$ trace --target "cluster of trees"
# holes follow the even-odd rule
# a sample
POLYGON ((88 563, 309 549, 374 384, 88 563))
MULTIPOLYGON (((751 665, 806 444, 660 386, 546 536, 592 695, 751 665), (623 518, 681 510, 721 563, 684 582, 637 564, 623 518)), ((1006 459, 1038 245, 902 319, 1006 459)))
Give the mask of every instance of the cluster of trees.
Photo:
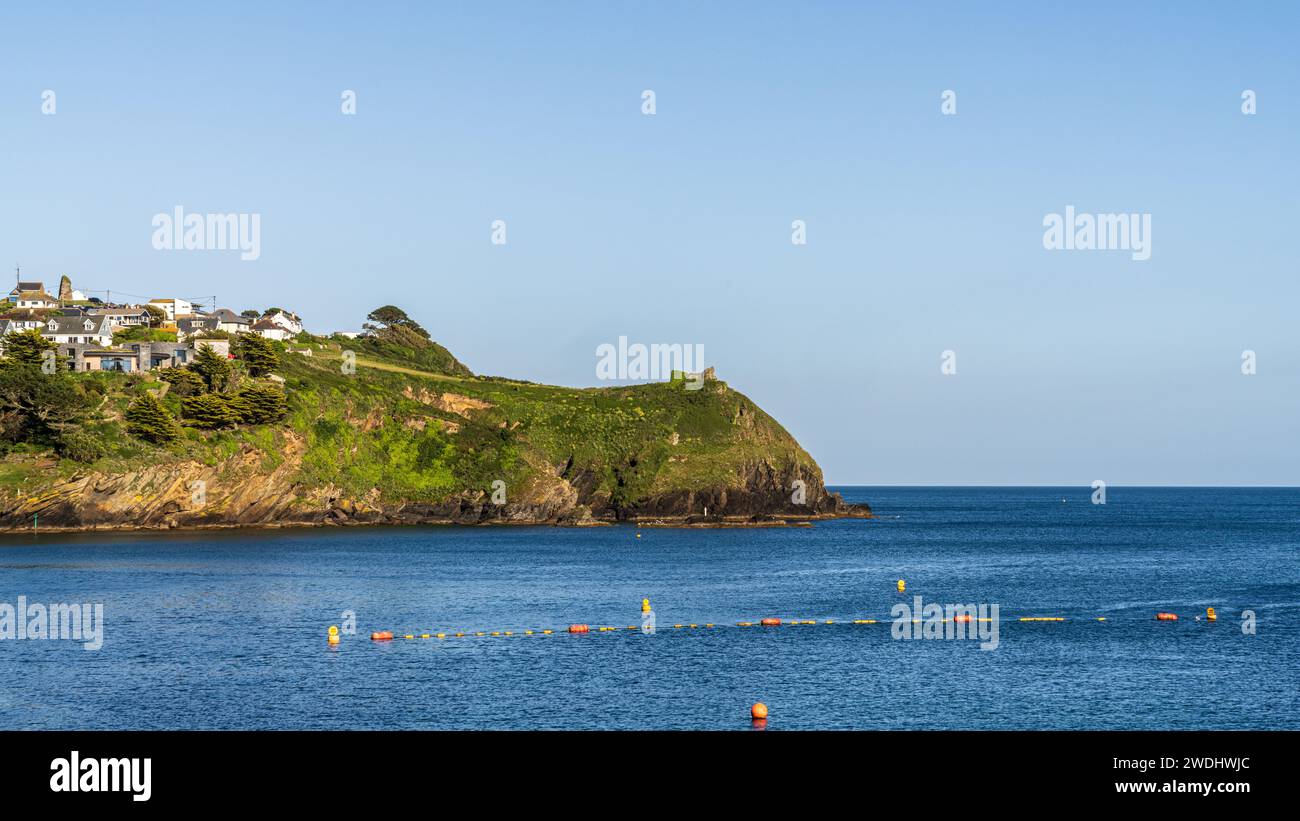
POLYGON ((442 373, 468 376, 472 373, 445 348, 432 340, 429 333, 397 306, 387 305, 371 311, 363 325, 366 335, 350 344, 359 351, 371 353, 381 357, 406 360, 420 367, 442 373))
MULTIPOLYGON (((284 394, 276 385, 263 382, 248 382, 232 387, 234 372, 232 362, 209 346, 200 343, 194 361, 186 367, 161 371, 161 378, 170 384, 169 391, 178 396, 181 420, 187 425, 204 430, 221 429, 243 424, 264 424, 279 421, 287 415, 287 404, 284 394)), ((167 406, 156 394, 146 391, 137 396, 125 413, 129 433, 145 440, 160 444, 175 440, 180 434, 180 425, 167 406)), ((260 377, 270 373, 279 363, 279 354, 272 342, 259 336, 247 335, 240 338, 235 350, 249 376, 260 377)))
POLYGON ((81 427, 98 397, 92 387, 78 384, 64 368, 62 359, 55 355, 56 346, 36 330, 9 333, 5 340, 5 358, 0 361, 0 442, 7 445, 25 442, 51 447, 63 455, 83 461, 92 461, 103 454, 103 449, 96 438, 86 433, 81 427))

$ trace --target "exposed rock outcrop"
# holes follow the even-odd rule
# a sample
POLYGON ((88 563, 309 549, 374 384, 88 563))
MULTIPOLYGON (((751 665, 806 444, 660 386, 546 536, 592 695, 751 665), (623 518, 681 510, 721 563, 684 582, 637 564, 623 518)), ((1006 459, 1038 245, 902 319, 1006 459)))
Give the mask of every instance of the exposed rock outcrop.
POLYGON ((459 494, 436 504, 410 502, 386 503, 379 499, 346 497, 336 487, 306 487, 294 481, 302 448, 293 440, 279 465, 270 471, 260 470, 266 454, 250 448, 216 467, 190 462, 149 466, 124 474, 81 473, 54 484, 34 496, 11 491, 0 492, 0 529, 28 529, 37 521, 40 529, 61 530, 322 526, 378 524, 550 524, 566 526, 593 526, 627 520, 645 525, 735 526, 773 524, 829 518, 872 516, 866 505, 846 505, 838 494, 826 492, 819 475, 806 478, 791 471, 779 471, 764 463, 755 464, 739 485, 653 495, 624 507, 590 491, 593 483, 579 481, 577 485, 561 477, 523 489, 519 497, 496 503, 489 492, 459 494))

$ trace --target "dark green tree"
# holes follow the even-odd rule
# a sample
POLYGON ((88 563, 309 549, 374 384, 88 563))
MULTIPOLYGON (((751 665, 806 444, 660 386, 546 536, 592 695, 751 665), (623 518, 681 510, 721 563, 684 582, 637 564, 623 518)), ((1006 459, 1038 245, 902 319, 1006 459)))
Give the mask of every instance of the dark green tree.
POLYGON ((231 427, 240 421, 239 416, 227 396, 217 393, 203 393, 182 399, 181 405, 183 419, 191 426, 207 430, 231 427))
POLYGON ((201 377, 209 391, 219 391, 224 389, 229 380, 232 371, 232 367, 229 360, 209 345, 199 343, 194 362, 187 366, 201 377))
POLYGON ((44 373, 38 365, 10 361, 0 368, 0 435, 12 442, 31 442, 39 444, 56 444, 60 435, 76 425, 84 418, 87 407, 86 397, 78 388, 71 375, 65 372, 44 373))
POLYGON ((363 324, 363 328, 370 331, 381 338, 388 339, 399 342, 413 334, 425 340, 430 338, 429 333, 413 320, 401 309, 392 305, 386 305, 371 311, 367 316, 368 323, 363 324))
POLYGON ((146 441, 158 444, 163 444, 173 441, 179 437, 180 431, 175 419, 153 392, 145 391, 138 395, 124 413, 128 433, 146 441))
POLYGON ((160 378, 171 385, 169 390, 177 396, 182 398, 204 392, 206 385, 202 377, 194 371, 187 368, 166 368, 159 372, 160 378))
POLYGON ((279 388, 271 384, 259 383, 243 387, 238 390, 230 403, 240 422, 244 424, 265 424, 282 420, 288 413, 286 398, 279 388))
POLYGON ((4 338, 4 354, 10 361, 31 365, 41 365, 46 359, 46 351, 52 351, 57 348, 56 344, 42 335, 38 329, 28 329, 8 333, 4 338))
POLYGON ((255 377, 260 377, 272 372, 280 366, 280 357, 276 347, 271 340, 256 334, 243 334, 239 339, 236 356, 245 363, 249 374, 255 377))

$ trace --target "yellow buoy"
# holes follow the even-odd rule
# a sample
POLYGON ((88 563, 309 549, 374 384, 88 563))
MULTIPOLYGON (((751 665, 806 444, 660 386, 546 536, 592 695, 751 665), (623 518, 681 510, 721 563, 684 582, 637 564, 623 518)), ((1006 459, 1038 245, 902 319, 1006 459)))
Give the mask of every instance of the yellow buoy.
POLYGON ((340 643, 339 631, 337 626, 331 625, 328 629, 328 644, 332 645, 336 645, 340 643))
POLYGON ((642 602, 641 609, 642 612, 650 612, 651 608, 650 603, 648 598, 644 598, 642 602))
POLYGON ((1208 621, 1217 621, 1217 615, 1215 609, 1212 607, 1207 607, 1206 614, 1208 621))
POLYGON ((906 584, 904 580, 900 579, 897 582, 897 588, 898 592, 905 592, 906 584))

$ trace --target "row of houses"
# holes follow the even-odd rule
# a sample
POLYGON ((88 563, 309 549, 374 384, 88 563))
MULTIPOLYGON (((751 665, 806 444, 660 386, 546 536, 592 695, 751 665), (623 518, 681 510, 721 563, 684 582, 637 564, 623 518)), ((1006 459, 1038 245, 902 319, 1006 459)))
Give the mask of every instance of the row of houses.
POLYGON ((176 320, 178 339, 185 339, 193 336, 216 331, 233 334, 252 333, 271 339, 288 341, 303 331, 302 321, 295 315, 278 309, 259 318, 253 318, 242 315, 225 308, 208 313, 191 313, 176 320))
POLYGON ((197 344, 207 344, 229 356, 229 340, 210 337, 213 333, 254 334, 280 341, 289 341, 305 330, 299 316, 278 308, 257 316, 244 316, 224 307, 210 312, 198 311, 192 301, 176 298, 159 298, 137 305, 109 305, 97 300, 87 300, 81 292, 73 290, 66 276, 60 284, 60 298, 56 299, 47 292, 42 281, 19 281, 7 297, 13 307, 0 315, 0 350, 6 334, 33 329, 60 348, 73 370, 145 370, 182 365, 192 360, 197 344), (177 334, 177 342, 131 342, 114 346, 114 332, 149 325, 177 334), (157 312, 164 318, 157 322, 157 312))

